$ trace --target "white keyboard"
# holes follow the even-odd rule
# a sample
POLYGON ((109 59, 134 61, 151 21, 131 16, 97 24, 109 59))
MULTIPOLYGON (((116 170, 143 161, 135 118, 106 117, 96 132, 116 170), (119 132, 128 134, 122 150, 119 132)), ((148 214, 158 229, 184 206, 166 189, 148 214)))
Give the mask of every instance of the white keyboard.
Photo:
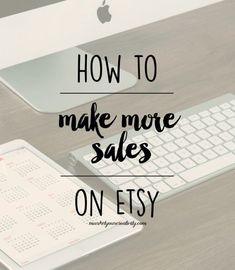
MULTIPOLYGON (((176 127, 162 133, 158 133, 153 130, 149 131, 136 132, 132 130, 128 132, 128 139, 127 143, 134 142, 136 143, 147 142, 151 150, 152 156, 150 160, 143 164, 139 164, 138 159, 130 159, 123 162, 114 162, 110 160, 103 160, 96 164, 93 164, 89 161, 95 156, 94 151, 91 146, 86 146, 71 153, 71 158, 75 159, 87 167, 96 175, 117 175, 117 177, 102 177, 100 178, 114 190, 120 189, 125 190, 130 188, 135 189, 143 188, 155 194, 157 189, 159 192, 158 200, 166 198, 200 183, 213 178, 214 176, 227 171, 235 167, 235 96, 231 94, 223 96, 191 108, 179 113, 182 117, 176 127), (118 175, 143 175, 147 177, 119 177, 118 175), (148 177, 148 175, 174 175, 174 177, 148 177)), ((105 146, 111 143, 118 143, 121 134, 100 141, 101 145, 105 146)), ((126 193, 123 198, 129 198, 126 193)), ((136 199, 136 206, 138 207, 138 200, 136 199)))

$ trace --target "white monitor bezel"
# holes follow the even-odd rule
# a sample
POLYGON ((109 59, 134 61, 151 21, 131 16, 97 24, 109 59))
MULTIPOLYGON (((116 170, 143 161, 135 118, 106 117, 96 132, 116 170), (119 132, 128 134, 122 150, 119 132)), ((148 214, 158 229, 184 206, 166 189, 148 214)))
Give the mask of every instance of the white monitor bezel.
POLYGON ((199 0, 195 1, 183 0, 177 0, 177 4, 172 0, 151 0, 145 1, 127 0, 107 0, 106 2, 110 7, 110 12, 112 15, 112 20, 108 23, 102 24, 97 17, 97 10, 102 4, 102 0, 68 0, 61 2, 52 4, 16 14, 11 16, 0 18, 0 31, 1 35, 0 52, 0 69, 2 69, 61 51, 89 42, 142 26, 151 23, 158 21, 225 0, 199 0))

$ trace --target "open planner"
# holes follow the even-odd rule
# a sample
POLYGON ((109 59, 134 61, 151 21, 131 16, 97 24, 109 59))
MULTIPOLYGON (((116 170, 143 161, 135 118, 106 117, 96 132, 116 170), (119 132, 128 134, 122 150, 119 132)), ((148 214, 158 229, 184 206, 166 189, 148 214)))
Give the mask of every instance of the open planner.
MULTIPOLYGON (((131 230, 127 227, 125 233, 122 228, 112 232, 113 227, 97 226, 90 226, 88 222, 105 220, 112 221, 125 221, 128 216, 117 216, 113 206, 109 202, 104 204, 103 215, 102 217, 97 213, 91 217, 87 215, 81 217, 76 213, 75 206, 75 195, 79 187, 87 190, 91 189, 82 182, 78 180, 74 181, 68 178, 61 178, 62 169, 57 165, 56 166, 39 152, 23 141, 15 141, 11 144, 3 145, 0 152, 0 202, 1 206, 0 219, 0 242, 1 250, 4 256, 13 261, 20 267, 26 267, 45 258, 49 259, 50 255, 68 248, 77 245, 77 256, 84 255, 102 246, 115 241, 135 232, 136 228, 131 230), (102 237, 87 245, 88 250, 85 250, 84 245, 79 250, 79 244, 84 242, 87 239, 95 239, 95 236, 102 234, 106 242, 102 243, 102 237), (82 254, 78 253, 82 250, 82 254)), ((68 258, 64 263, 76 258, 68 258)))

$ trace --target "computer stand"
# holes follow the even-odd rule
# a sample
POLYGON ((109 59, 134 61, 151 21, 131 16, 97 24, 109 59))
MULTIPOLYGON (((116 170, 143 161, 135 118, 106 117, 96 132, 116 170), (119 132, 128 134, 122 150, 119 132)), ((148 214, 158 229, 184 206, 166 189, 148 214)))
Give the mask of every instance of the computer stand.
MULTIPOLYGON (((88 55, 88 59, 92 57, 91 55, 75 47, 75 48, 70 49, 34 60, 8 68, 4 69, 0 71, 0 80, 10 89, 19 96, 37 111, 47 113, 58 113, 101 98, 112 93, 122 91, 135 85, 137 80, 134 75, 131 74, 122 70, 120 84, 115 80, 111 83, 108 82, 106 73, 99 82, 94 82, 88 75, 88 81, 86 84, 83 79, 79 84, 77 79, 78 69, 78 54, 80 54, 83 60, 86 53, 88 55), (61 92, 77 92, 76 95, 61 94, 61 92), (101 92, 103 94, 97 94, 101 92)), ((93 61, 97 63, 97 68, 100 68, 97 61, 93 61)), ((106 67, 104 62, 102 67, 106 67)), ((93 70, 96 70, 95 65, 93 70)))

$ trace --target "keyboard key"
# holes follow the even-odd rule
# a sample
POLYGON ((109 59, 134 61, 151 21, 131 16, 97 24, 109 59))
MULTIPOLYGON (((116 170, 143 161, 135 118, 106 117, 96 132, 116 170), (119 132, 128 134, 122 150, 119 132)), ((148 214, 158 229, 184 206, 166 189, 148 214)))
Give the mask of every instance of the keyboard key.
POLYGON ((163 142, 160 138, 156 137, 151 138, 149 139, 149 143, 153 145, 154 146, 158 146, 162 144, 163 144, 163 142))
POLYGON ((126 159, 127 160, 125 160, 122 162, 118 162, 118 166, 122 169, 124 170, 128 170, 134 166, 130 161, 126 159))
POLYGON ((185 133, 190 134, 196 131, 195 128, 194 129, 191 125, 187 124, 187 125, 181 127, 181 128, 185 133))
POLYGON ((231 141, 224 144, 224 145, 228 150, 233 151, 235 150, 235 143, 231 141))
POLYGON ((200 141, 199 137, 194 134, 191 134, 185 137, 190 143, 198 143, 196 142, 200 141))
POLYGON ((189 142, 183 138, 179 138, 181 139, 177 139, 175 142, 179 147, 183 148, 189 145, 189 142))
POLYGON ((198 130, 200 130, 207 127, 206 126, 202 121, 196 121, 192 123, 192 126, 198 130))
POLYGON ((138 166, 136 167, 131 169, 130 172, 134 175, 146 175, 146 171, 141 167, 143 166, 138 166))
POLYGON ((153 162, 149 161, 143 164, 142 165, 143 169, 148 172, 151 172, 156 171, 157 167, 156 166, 153 162))
POLYGON ((226 117, 231 118, 235 116, 235 112, 230 109, 228 109, 221 112, 226 116, 226 117))
POLYGON ((117 165, 113 164, 114 165, 110 165, 106 167, 99 169, 101 173, 101 174, 106 175, 113 175, 117 174, 121 172, 121 170, 117 165))
POLYGON ((98 169, 102 168, 106 166, 106 163, 105 162, 101 160, 102 161, 100 161, 97 163, 91 163, 90 161, 91 166, 92 166, 97 169, 98 169))
POLYGON ((164 176, 167 175, 173 175, 174 173, 167 167, 165 168, 159 169, 158 172, 159 174, 164 176))
POLYGON ((221 129, 221 130, 226 131, 232 128, 231 127, 231 126, 225 122, 222 122, 216 125, 221 129))
POLYGON ((221 145, 217 146, 214 148, 212 149, 219 155, 223 155, 229 152, 228 151, 228 150, 221 145))
POLYGON ((194 167, 196 164, 194 161, 189 158, 186 159, 182 161, 181 162, 181 163, 184 167, 188 169, 194 167))
POLYGON ((104 159, 105 163, 109 165, 112 165, 114 163, 111 158, 107 159, 104 159))
POLYGON ((215 159, 218 155, 212 150, 207 150, 202 153, 206 158, 211 159, 215 159))
POLYGON ((164 132, 166 133, 163 133, 160 135, 160 139, 164 141, 164 142, 168 142, 174 139, 174 137, 170 134, 168 132, 164 132))
POLYGON ((171 164, 170 169, 175 173, 179 173, 185 170, 185 168, 181 165, 178 163, 176 163, 172 165, 171 164))
POLYGON ((173 152, 177 150, 178 149, 180 148, 175 144, 172 142, 165 144, 164 147, 166 149, 170 152, 173 152))
POLYGON ((148 177, 148 176, 147 174, 147 179, 152 183, 156 183, 162 180, 164 178, 159 176, 153 177, 148 177))
POLYGON ((181 126, 185 125, 189 123, 189 120, 186 118, 181 118, 179 122, 179 123, 181 126))
POLYGON ((171 131, 171 133, 175 138, 180 138, 186 135, 185 134, 182 130, 181 130, 178 128, 174 129, 171 131))
POLYGON ((151 132, 147 132, 142 135, 146 138, 151 138, 157 135, 156 134, 154 131, 149 131, 151 132))
POLYGON ((162 181, 159 182, 154 185, 154 186, 159 192, 163 194, 168 192, 172 190, 167 184, 162 181))
POLYGON ((155 158, 154 162, 157 166, 161 168, 165 167, 169 165, 169 163, 165 158, 161 157, 156 159, 155 158))
MULTIPOLYGON (((124 177, 117 176, 115 177, 109 177, 110 182, 111 182, 115 185, 119 186, 125 183, 133 180, 135 178, 130 177, 132 176, 124 177)), ((120 175, 130 175, 130 172, 128 171, 124 171, 120 173, 118 174, 120 175)))
POLYGON ((200 117, 196 114, 189 116, 188 118, 190 122, 196 121, 200 119, 200 117))
POLYGON ((223 114, 219 113, 215 113, 217 114, 212 114, 212 117, 217 121, 221 121, 219 122, 226 120, 226 118, 223 114))
POLYGON ((224 132, 219 135, 221 139, 225 141, 225 142, 230 141, 234 138, 233 137, 230 133, 226 132, 224 132))
POLYGON ((193 155, 192 160, 199 164, 201 164, 207 161, 207 159, 203 156, 200 154, 198 154, 194 156, 193 155))
POLYGON ((220 105, 220 108, 224 110, 228 109, 232 106, 228 103, 224 103, 220 105))
POLYGON ((213 146, 209 141, 205 140, 198 142, 198 145, 202 148, 206 150, 212 148, 213 146))
POLYGON ((220 133, 222 131, 220 129, 215 126, 211 126, 207 128, 207 131, 213 135, 216 135, 220 133))
POLYGON ((229 102, 233 105, 235 105, 235 99, 234 99, 229 102))
POLYGON ((174 188, 174 189, 182 186, 186 184, 186 182, 179 177, 177 176, 172 177, 174 178, 169 178, 164 181, 171 187, 174 188))
POLYGON ((213 144, 217 146, 218 145, 222 144, 224 142, 217 136, 211 136, 213 137, 209 138, 209 141, 213 144))
POLYGON ((217 106, 216 106, 212 108, 211 107, 210 112, 214 114, 219 112, 222 110, 217 106))
POLYGON ((136 166, 139 166, 140 165, 139 160, 138 158, 133 158, 135 159, 130 159, 128 160, 136 166))
POLYGON ((229 131, 232 135, 234 135, 235 137, 235 128, 234 128, 229 131))
POLYGON ((175 153, 171 153, 165 156, 165 157, 170 163, 174 163, 180 160, 179 155, 178 157, 175 153))
POLYGON ((210 116, 211 113, 209 111, 205 110, 205 111, 199 113, 200 116, 204 118, 210 116))
POLYGON ((178 155, 183 159, 190 157, 192 155, 189 151, 185 149, 182 149, 176 152, 177 154, 178 155))
POLYGON ((199 146, 194 144, 195 145, 191 145, 188 147, 186 148, 193 154, 197 154, 201 152, 202 152, 202 150, 199 146))
POLYGON ((156 148, 155 148, 151 151, 157 155, 155 156, 159 156, 160 157, 165 155, 169 152, 167 151, 162 147, 161 146, 156 148))
POLYGON ((137 184, 139 188, 144 188, 150 185, 152 183, 150 181, 145 178, 138 178, 135 180, 135 184, 137 184))
MULTIPOLYGON (((202 139, 206 139, 210 137, 211 135, 205 130, 201 130, 197 132, 196 135, 200 137, 202 139)), ((218 128, 219 132, 220 132, 220 131, 218 128)))
POLYGON ((220 170, 234 164, 235 162, 235 155, 231 153, 225 155, 209 161, 201 165, 199 165, 195 167, 180 174, 180 175, 185 181, 190 182, 191 182, 212 174, 220 169, 220 170))
POLYGON ((226 121, 233 127, 235 127, 235 117, 232 118, 226 121))
POLYGON ((209 126, 217 124, 216 123, 216 121, 210 117, 205 117, 207 118, 203 118, 202 120, 205 124, 209 126))

